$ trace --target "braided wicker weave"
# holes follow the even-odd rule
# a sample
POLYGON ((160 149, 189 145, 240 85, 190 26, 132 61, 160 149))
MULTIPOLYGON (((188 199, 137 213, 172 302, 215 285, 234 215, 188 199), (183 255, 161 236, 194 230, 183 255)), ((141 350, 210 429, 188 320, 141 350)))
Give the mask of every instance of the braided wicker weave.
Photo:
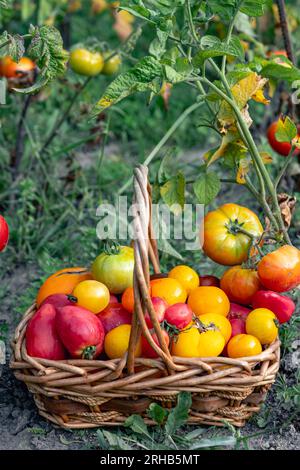
POLYGON ((27 324, 36 311, 36 305, 31 306, 16 329, 12 345, 13 353, 10 365, 17 379, 24 381, 32 394, 41 415, 56 424, 68 428, 86 428, 122 425, 130 414, 138 413, 144 416, 146 423, 153 424, 145 414, 150 403, 155 401, 166 407, 172 407, 180 391, 191 391, 193 400, 188 423, 193 424, 205 424, 222 426, 225 420, 236 426, 243 426, 248 418, 260 409, 260 404, 264 401, 267 391, 275 380, 280 358, 280 344, 277 340, 260 354, 256 356, 237 359, 232 359, 225 357, 191 358, 172 357, 166 345, 149 296, 148 289, 150 280, 149 263, 150 258, 155 273, 159 273, 158 253, 153 234, 151 219, 151 190, 147 177, 147 168, 139 165, 134 174, 134 200, 136 212, 134 219, 134 229, 135 233, 134 248, 135 257, 134 284, 135 308, 128 353, 123 358, 115 360, 87 360, 75 359, 56 361, 29 357, 26 352, 25 335, 27 324), (141 332, 157 352, 158 359, 134 358, 134 351, 141 332), (160 343, 160 348, 152 339, 143 314, 147 309, 160 343))

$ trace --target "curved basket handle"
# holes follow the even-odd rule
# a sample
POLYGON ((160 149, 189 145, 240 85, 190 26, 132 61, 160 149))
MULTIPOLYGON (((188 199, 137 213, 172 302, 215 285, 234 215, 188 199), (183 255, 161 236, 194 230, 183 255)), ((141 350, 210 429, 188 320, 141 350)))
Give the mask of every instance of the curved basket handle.
POLYGON ((134 373, 134 366, 135 350, 141 334, 143 334, 157 354, 165 363, 170 374, 174 373, 177 368, 172 359, 172 357, 167 346, 154 310, 149 293, 150 282, 149 263, 149 257, 156 273, 160 272, 159 267, 158 252, 152 225, 151 200, 151 188, 148 181, 148 168, 143 165, 139 165, 134 171, 134 193, 133 197, 134 213, 134 219, 133 223, 134 231, 134 251, 135 261, 133 287, 134 287, 134 309, 132 325, 127 358, 127 369, 130 374, 134 373), (149 313, 155 332, 159 341, 159 347, 154 341, 145 320, 144 314, 146 311, 149 313))

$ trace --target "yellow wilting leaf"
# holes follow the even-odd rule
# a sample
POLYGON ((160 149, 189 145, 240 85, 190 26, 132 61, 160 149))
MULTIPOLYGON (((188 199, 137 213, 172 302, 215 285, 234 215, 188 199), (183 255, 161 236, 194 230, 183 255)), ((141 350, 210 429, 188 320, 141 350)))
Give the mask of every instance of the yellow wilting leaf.
POLYGON ((260 154, 264 164, 269 164, 273 162, 273 158, 272 157, 269 153, 265 152, 260 152, 260 154))
POLYGON ((252 163, 252 160, 249 158, 244 158, 239 161, 237 174, 236 177, 236 182, 239 184, 244 184, 246 183, 246 179, 245 179, 247 175, 250 170, 250 167, 252 163))
POLYGON ((97 105, 101 107, 102 108, 106 108, 111 106, 113 102, 112 100, 105 97, 103 97, 98 101, 97 105))
POLYGON ((243 146, 243 143, 241 142, 239 134, 236 132, 229 132, 223 136, 221 144, 212 154, 212 152, 208 152, 204 155, 204 159, 207 160, 207 166, 211 165, 214 162, 220 158, 223 157, 227 149, 228 145, 234 142, 238 145, 243 146))
MULTIPOLYGON (((267 104, 268 100, 264 96, 262 91, 268 80, 260 76, 256 73, 252 72, 234 85, 231 89, 231 91, 243 115, 248 127, 253 123, 248 111, 248 101, 251 99, 267 104)), ((224 132, 236 129, 236 117, 231 107, 227 102, 223 101, 220 107, 220 110, 218 114, 218 119, 221 127, 221 131, 224 132)))
POLYGON ((270 100, 265 97, 262 89, 259 89, 251 98, 257 102, 262 103, 266 105, 270 104, 270 100))

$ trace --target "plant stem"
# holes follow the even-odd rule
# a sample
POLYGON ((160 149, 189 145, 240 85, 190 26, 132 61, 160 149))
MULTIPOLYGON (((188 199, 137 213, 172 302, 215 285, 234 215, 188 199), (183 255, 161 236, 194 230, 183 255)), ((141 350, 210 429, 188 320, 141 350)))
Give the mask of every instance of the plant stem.
POLYGON ((56 123, 50 135, 38 153, 42 154, 47 148, 51 143, 56 136, 60 128, 66 119, 68 117, 73 106, 79 97, 82 92, 88 84, 90 81, 92 77, 87 77, 85 81, 84 82, 75 93, 70 102, 68 106, 64 112, 61 117, 56 123))
POLYGON ((285 47, 289 60, 294 64, 295 64, 295 60, 292 43, 287 19, 285 1, 283 0, 276 0, 277 3, 280 20, 280 24, 284 41, 285 47))
MULTIPOLYGON (((154 159, 161 149, 167 142, 169 139, 188 116, 205 103, 202 102, 193 104, 187 108, 185 110, 177 119, 162 138, 154 148, 148 156, 143 163, 145 165, 149 165, 152 160, 154 159)), ((120 189, 118 192, 118 195, 122 194, 130 185, 132 181, 132 177, 130 177, 124 185, 120 189)))
POLYGON ((32 95, 27 95, 24 102, 17 130, 16 144, 14 157, 11 162, 11 165, 13 169, 13 179, 15 179, 17 175, 24 151, 24 144, 25 132, 24 125, 27 113, 32 99, 32 95))
POLYGON ((97 161, 96 170, 97 186, 100 186, 100 170, 103 162, 105 147, 106 145, 109 132, 111 115, 109 113, 105 131, 103 132, 103 136, 101 144, 100 150, 97 161))
POLYGON ((289 165, 295 156, 294 155, 295 148, 293 145, 292 148, 289 154, 286 158, 285 162, 278 175, 275 181, 275 189, 277 190, 278 187, 289 165))

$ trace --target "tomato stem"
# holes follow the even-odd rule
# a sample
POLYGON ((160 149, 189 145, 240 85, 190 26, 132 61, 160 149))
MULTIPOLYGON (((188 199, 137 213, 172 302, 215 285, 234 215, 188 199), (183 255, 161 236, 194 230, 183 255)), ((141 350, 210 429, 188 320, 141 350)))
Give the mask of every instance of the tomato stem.
POLYGON ((88 346, 83 350, 82 355, 82 359, 86 359, 90 360, 94 358, 94 355, 96 351, 96 346, 88 346))

